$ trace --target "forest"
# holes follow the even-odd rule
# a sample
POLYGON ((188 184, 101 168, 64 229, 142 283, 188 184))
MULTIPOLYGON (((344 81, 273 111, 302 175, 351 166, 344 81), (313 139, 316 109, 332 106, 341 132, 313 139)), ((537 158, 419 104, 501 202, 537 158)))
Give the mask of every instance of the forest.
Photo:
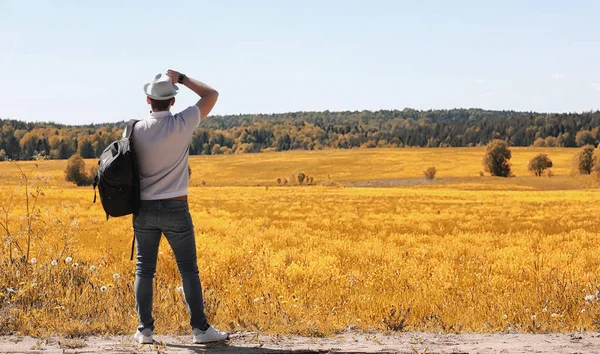
MULTIPOLYGON (((576 113, 545 113, 483 110, 478 109, 427 110, 421 111, 407 108, 402 110, 324 112, 297 112, 278 114, 255 114, 212 116, 203 121, 193 134, 190 149, 191 155, 204 154, 256 153, 267 151, 337 149, 392 147, 465 147, 486 145, 492 139, 506 140, 510 146, 546 146, 575 147, 591 144, 597 146, 600 139, 600 111, 576 113)), ((109 143, 120 138, 125 121, 113 123, 70 126, 56 123, 27 122, 11 119, 0 119, 0 160, 28 160, 39 154, 44 154, 53 159, 66 159, 75 154, 80 154, 84 159, 98 157, 109 143)))

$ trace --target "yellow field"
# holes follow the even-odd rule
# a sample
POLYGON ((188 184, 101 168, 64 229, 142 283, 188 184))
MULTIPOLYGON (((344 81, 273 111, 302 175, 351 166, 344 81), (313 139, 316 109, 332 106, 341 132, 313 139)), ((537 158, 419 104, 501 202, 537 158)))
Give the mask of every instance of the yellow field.
MULTIPOLYGON (((190 192, 190 207, 195 225, 201 277, 210 321, 224 330, 255 330, 273 333, 330 334, 350 327, 364 330, 507 331, 552 331, 595 330, 600 323, 597 293, 600 289, 600 225, 597 221, 597 205, 600 193, 589 179, 570 176, 571 160, 576 150, 557 148, 513 148, 513 169, 517 177, 506 179, 479 176, 483 148, 463 149, 404 149, 340 150, 198 157, 190 158, 193 171, 190 192), (545 151, 554 162, 554 177, 532 177, 525 170, 530 157, 545 151), (317 186, 277 186, 276 178, 289 178, 300 171, 315 177, 317 186), (436 165, 439 181, 422 183, 422 170, 436 165), (389 180, 402 185, 393 187, 347 187, 389 180)), ((42 162, 38 172, 49 178, 31 216, 31 254, 27 263, 9 262, 9 250, 20 256, 2 228, 2 259, 0 263, 0 333, 84 335, 94 333, 134 333, 136 322, 133 296, 134 262, 129 261, 132 232, 130 218, 105 220, 100 204, 92 204, 92 188, 78 188, 63 181, 64 160, 42 162)), ((155 297, 157 333, 188 333, 187 319, 175 261, 165 241, 159 259, 155 297)), ((14 193, 7 226, 24 253, 28 233, 24 187, 17 188, 18 172, 14 164, 0 163, 0 201, 5 207, 14 193)), ((21 162, 19 166, 30 171, 34 162, 21 162)), ((0 208, 0 223, 7 219, 0 208)), ((44 178, 33 182, 44 186, 44 178)))

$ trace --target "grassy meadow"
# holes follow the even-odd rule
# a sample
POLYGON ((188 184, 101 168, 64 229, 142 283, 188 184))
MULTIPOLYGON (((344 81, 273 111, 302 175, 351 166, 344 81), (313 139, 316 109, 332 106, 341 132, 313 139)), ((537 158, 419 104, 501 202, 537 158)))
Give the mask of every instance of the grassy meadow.
MULTIPOLYGON (((600 322, 600 278, 600 227, 596 210, 600 192, 590 178, 571 175, 571 160, 577 149, 557 148, 512 148, 514 178, 481 177, 483 148, 446 148, 442 149, 366 149, 207 156, 191 156, 190 208, 195 226, 200 272, 209 320, 220 329, 288 334, 325 335, 348 329, 391 331, 493 332, 510 330, 534 332, 596 330, 600 322), (542 151, 554 161, 553 177, 533 177, 527 170, 528 160, 542 151), (296 186, 292 178, 302 171, 315 179, 315 186, 296 186), (438 168, 436 181, 424 181, 423 170, 430 166, 438 168), (277 179, 289 181, 287 186, 278 186, 277 179)), ((2 237, 0 265, 0 334, 16 333, 34 335, 57 333, 72 335, 134 333, 137 322, 133 299, 134 262, 129 260, 132 232, 130 217, 106 220, 100 204, 92 204, 92 187, 78 187, 63 180, 64 161, 18 162, 29 177, 26 184, 14 163, 0 162, 0 233, 2 237), (23 259, 30 239, 29 258, 23 259)), ((161 245, 155 288, 155 316, 157 333, 189 333, 188 320, 174 258, 165 241, 161 245)))

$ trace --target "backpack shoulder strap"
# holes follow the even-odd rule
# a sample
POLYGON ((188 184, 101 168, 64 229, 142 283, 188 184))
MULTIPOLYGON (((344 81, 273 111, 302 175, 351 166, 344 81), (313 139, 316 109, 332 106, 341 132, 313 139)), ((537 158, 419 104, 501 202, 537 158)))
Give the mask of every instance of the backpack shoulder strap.
POLYGON ((123 137, 126 138, 131 139, 131 137, 133 133, 133 129, 135 125, 139 120, 132 119, 127 123, 123 137))

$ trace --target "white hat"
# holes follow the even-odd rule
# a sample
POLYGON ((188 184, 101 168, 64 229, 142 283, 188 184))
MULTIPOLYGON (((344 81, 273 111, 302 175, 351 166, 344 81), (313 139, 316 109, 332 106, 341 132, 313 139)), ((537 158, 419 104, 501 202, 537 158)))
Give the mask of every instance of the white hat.
POLYGON ((144 91, 146 95, 153 99, 160 100, 166 100, 174 97, 178 92, 178 87, 172 83, 171 78, 165 74, 157 74, 151 82, 144 85, 144 91))

